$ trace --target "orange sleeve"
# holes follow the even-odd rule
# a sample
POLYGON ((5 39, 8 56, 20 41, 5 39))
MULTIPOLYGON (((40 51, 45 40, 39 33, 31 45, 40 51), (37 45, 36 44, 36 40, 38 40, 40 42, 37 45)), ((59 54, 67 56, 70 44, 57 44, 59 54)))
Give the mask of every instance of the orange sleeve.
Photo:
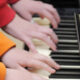
POLYGON ((6 69, 4 64, 0 62, 0 80, 5 80, 6 73, 6 69))
POLYGON ((1 32, 0 33, 0 56, 1 56, 7 51, 14 46, 15 46, 15 43, 9 39, 1 32))

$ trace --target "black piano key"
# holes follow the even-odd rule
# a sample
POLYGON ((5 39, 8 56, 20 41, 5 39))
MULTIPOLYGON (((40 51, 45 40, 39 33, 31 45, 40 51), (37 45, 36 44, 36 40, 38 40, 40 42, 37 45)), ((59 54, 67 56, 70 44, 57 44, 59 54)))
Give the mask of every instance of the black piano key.
POLYGON ((76 32, 76 29, 74 28, 60 28, 53 30, 56 31, 62 31, 65 32, 63 31, 69 32, 67 31, 72 32, 76 32))
POLYGON ((80 65, 80 60, 73 59, 75 60, 67 59, 54 59, 58 64, 63 65, 74 65, 72 66, 76 65, 80 65))
POLYGON ((67 28, 67 27, 70 28, 70 27, 73 28, 74 27, 75 29, 75 23, 61 23, 60 22, 59 27, 63 27, 63 26, 67 28))
POLYGON ((75 20, 74 16, 69 16, 65 15, 67 16, 60 16, 62 20, 75 20))
POLYGON ((76 76, 72 75, 68 75, 58 74, 56 75, 57 74, 51 75, 49 78, 53 79, 51 78, 55 79, 53 78, 60 79, 80 79, 80 75, 74 75, 76 76))
POLYGON ((75 20, 61 20, 61 23, 69 23, 74 24, 75 22, 75 20))
POLYGON ((53 55, 75 55, 75 56, 80 54, 78 53, 71 53, 59 52, 53 52, 55 51, 51 52, 50 56, 53 55))
POLYGON ((73 49, 78 50, 79 48, 74 46, 72 47, 68 46, 70 47, 62 47, 58 46, 57 49, 61 50, 65 49, 68 50, 72 50, 73 49))
POLYGON ((51 56, 51 58, 56 59, 65 59, 63 60, 68 59, 74 60, 75 58, 76 60, 80 60, 80 56, 78 55, 67 55, 69 54, 65 55, 58 55, 54 54, 49 56, 51 56))
POLYGON ((70 37, 77 38, 77 36, 75 35, 66 35, 62 34, 64 35, 56 35, 59 37, 70 37))
POLYGON ((57 50, 74 50, 72 49, 78 50, 80 48, 76 47, 72 46, 74 47, 57 47, 57 50))
POLYGON ((78 43, 78 41, 75 42, 77 43, 70 42, 72 43, 65 42, 67 43, 61 42, 62 43, 58 42, 57 46, 79 46, 78 43))
POLYGON ((63 46, 57 45, 57 50, 75 50, 73 49, 78 50, 79 50, 79 46, 77 45, 76 47, 75 45, 71 46, 72 45, 68 46, 70 45, 66 46, 67 45, 63 46))
POLYGON ((63 43, 62 41, 62 44, 58 43, 57 46, 57 50, 75 50, 73 49, 78 50, 79 50, 79 47, 77 43, 75 44, 71 43, 73 44, 69 43, 63 43))
POLYGON ((65 31, 67 32, 63 31, 65 32, 61 31, 56 31, 54 32, 58 35, 74 35, 78 34, 74 31, 75 32, 67 31, 69 32, 65 31))
POLYGON ((59 36, 59 38, 58 36, 59 40, 64 40, 62 39, 67 40, 77 40, 77 37, 72 37, 62 36, 64 37, 59 36))
POLYGON ((55 72, 57 73, 53 74, 52 74, 48 77, 53 78, 58 78, 61 79, 59 78, 71 79, 69 78, 75 79, 79 79, 80 77, 80 69, 61 69, 55 72))
POLYGON ((74 47, 80 46, 78 45, 78 41, 77 40, 73 40, 72 43, 71 40, 68 40, 68 43, 67 40, 64 41, 63 40, 58 42, 58 44, 57 44, 58 47, 68 47, 69 46, 69 47, 72 47, 73 46, 74 47), (63 42, 62 42, 63 41, 63 42))

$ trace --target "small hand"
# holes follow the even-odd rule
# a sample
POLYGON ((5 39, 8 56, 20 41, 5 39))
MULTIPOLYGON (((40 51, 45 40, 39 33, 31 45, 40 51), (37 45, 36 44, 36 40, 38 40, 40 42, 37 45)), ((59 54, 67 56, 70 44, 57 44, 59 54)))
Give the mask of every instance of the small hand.
POLYGON ((60 69, 60 65, 58 65, 55 61, 50 58, 37 53, 37 54, 30 53, 24 50, 16 49, 17 48, 13 48, 9 50, 2 58, 3 63, 8 67, 12 68, 16 68, 15 69, 19 67, 19 66, 31 68, 36 69, 42 69, 46 70, 51 73, 55 73, 56 71, 56 69, 60 69))
POLYGON ((48 80, 44 78, 43 78, 36 74, 32 73, 27 70, 23 69, 25 68, 19 67, 16 69, 11 69, 7 68, 7 70, 5 80, 48 80))
POLYGON ((32 15, 35 14, 39 14, 40 16, 40 17, 44 18, 45 17, 49 19, 54 28, 57 28, 60 21, 60 19, 59 15, 57 11, 52 5, 44 3, 40 1, 26 0, 21 0, 16 3, 12 5, 13 9, 25 19, 31 21, 32 19, 32 15))
POLYGON ((52 31, 52 29, 45 27, 39 25, 34 23, 31 23, 23 19, 16 15, 13 21, 10 23, 5 27, 4 28, 5 31, 15 37, 23 41, 24 43, 25 41, 25 43, 29 48, 31 51, 36 53, 37 52, 35 47, 33 43, 32 42, 33 37, 34 38, 39 39, 43 41, 47 44, 50 45, 48 46, 52 48, 52 50, 56 51, 56 44, 58 41, 57 34, 56 36, 55 32, 52 31))

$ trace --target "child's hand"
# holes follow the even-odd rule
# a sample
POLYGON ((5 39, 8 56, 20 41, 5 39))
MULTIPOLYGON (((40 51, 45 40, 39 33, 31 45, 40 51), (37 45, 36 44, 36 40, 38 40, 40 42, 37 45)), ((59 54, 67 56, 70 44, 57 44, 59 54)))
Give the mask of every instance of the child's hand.
POLYGON ((16 3, 12 5, 14 10, 16 10, 16 12, 17 12, 25 19, 31 21, 32 19, 32 15, 36 13, 39 14, 43 19, 45 17, 49 19, 52 24, 54 28, 57 28, 59 21, 60 23, 60 18, 55 8, 53 8, 53 6, 49 4, 44 3, 39 1, 27 0, 21 0, 16 3))
POLYGON ((41 77, 36 74, 30 72, 22 68, 21 69, 17 68, 19 69, 11 69, 7 68, 7 72, 6 75, 5 80, 48 80, 41 77))
POLYGON ((54 69, 60 69, 60 67, 55 61, 50 58, 37 53, 37 54, 27 52, 27 51, 14 48, 13 48, 9 50, 2 58, 3 63, 8 67, 13 68, 18 68, 19 66, 31 68, 38 69, 42 69, 46 70, 51 73, 55 73, 56 70, 54 69))
POLYGON ((51 31, 53 30, 47 27, 44 27, 34 23, 31 23, 23 19, 16 15, 14 20, 5 27, 4 28, 5 31, 17 38, 25 42, 26 45, 27 43, 27 45, 31 51, 36 53, 37 52, 35 47, 32 42, 32 38, 36 38, 42 40, 43 41, 51 47, 53 51, 54 50, 55 52, 56 48, 56 45, 55 45, 58 41, 57 34, 56 36, 55 32, 51 31), (49 37, 51 38, 48 38, 49 37))

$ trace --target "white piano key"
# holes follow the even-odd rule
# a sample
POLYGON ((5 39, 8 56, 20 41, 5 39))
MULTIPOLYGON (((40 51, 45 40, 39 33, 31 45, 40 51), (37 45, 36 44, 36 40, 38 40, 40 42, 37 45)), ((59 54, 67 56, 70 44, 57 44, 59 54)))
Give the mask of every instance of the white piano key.
POLYGON ((64 69, 80 69, 80 66, 76 66, 74 65, 75 66, 71 65, 73 66, 69 65, 64 66, 66 65, 61 65, 61 68, 64 69))
POLYGON ((61 25, 65 27, 65 26, 69 27, 70 26, 75 26, 75 23, 61 23, 58 25, 62 26, 61 25))
POLYGON ((51 52, 51 50, 49 50, 37 48, 37 51, 41 54, 46 55, 44 56, 49 56, 51 52))
POLYGON ((39 17, 35 17, 37 18, 33 18, 33 21, 40 25, 43 25, 44 27, 44 25, 49 27, 50 21, 46 18, 42 19, 39 17))
POLYGON ((65 43, 63 42, 68 43, 78 43, 78 40, 71 40, 67 39, 69 40, 65 39, 67 40, 61 39, 59 39, 59 42, 61 42, 65 43))
POLYGON ((63 53, 61 52, 68 53, 79 53, 79 50, 58 50, 55 52, 60 52, 63 53))

